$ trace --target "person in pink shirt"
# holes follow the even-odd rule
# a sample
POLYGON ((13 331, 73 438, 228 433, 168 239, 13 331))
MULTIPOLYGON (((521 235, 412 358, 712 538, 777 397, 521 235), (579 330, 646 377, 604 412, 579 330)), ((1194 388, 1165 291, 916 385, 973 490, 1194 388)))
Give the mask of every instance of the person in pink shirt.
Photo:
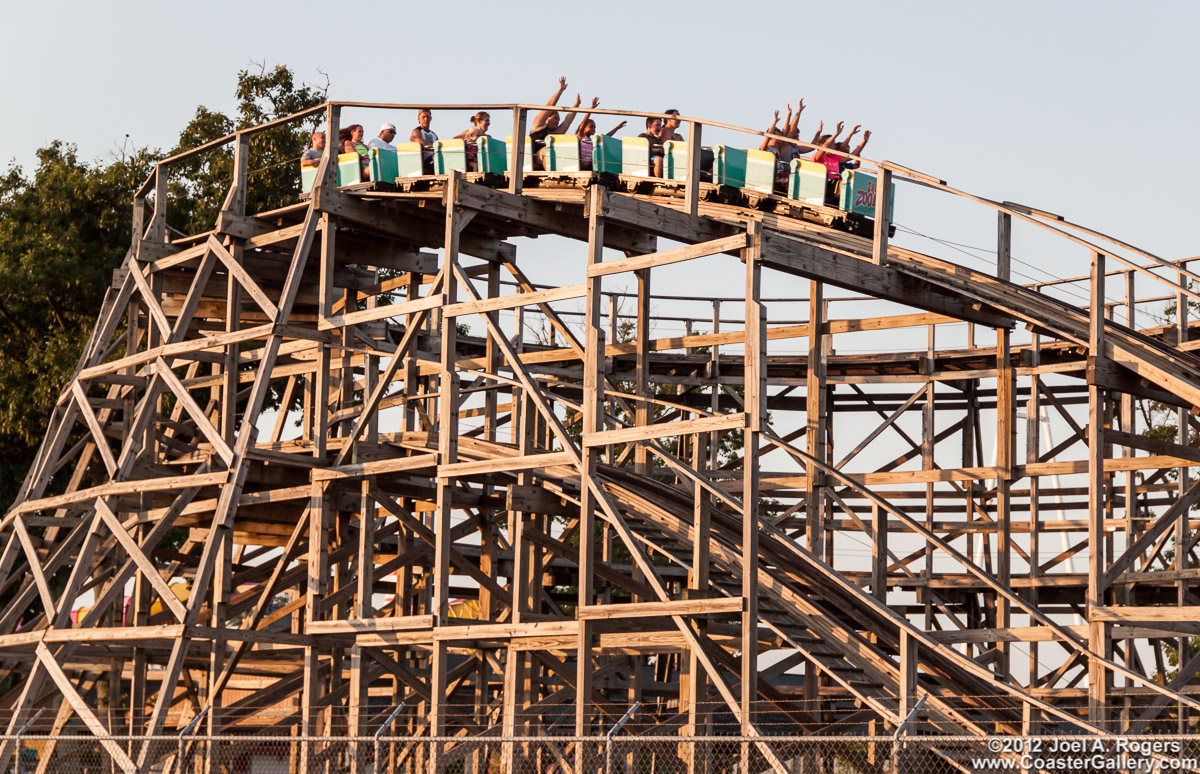
MULTIPOLYGON (((595 121, 590 117, 590 113, 585 113, 576 134, 579 140, 580 168, 584 170, 591 170, 594 147, 594 142, 593 138, 597 130, 595 121)), ((626 121, 623 120, 605 135, 610 137, 626 125, 626 121)), ((596 108, 599 104, 598 98, 593 98, 591 107, 596 108)))
POLYGON ((827 171, 827 183, 826 200, 836 202, 837 187, 841 179, 841 173, 844 168, 855 166, 856 162, 851 161, 839 153, 832 152, 834 149, 857 156, 861 154, 870 138, 870 130, 865 131, 861 142, 852 152, 848 150, 850 140, 860 127, 858 125, 842 143, 836 141, 844 128, 844 122, 838 122, 836 134, 821 134, 823 127, 823 121, 817 130, 818 138, 814 141, 819 147, 813 158, 815 162, 825 164, 827 171))

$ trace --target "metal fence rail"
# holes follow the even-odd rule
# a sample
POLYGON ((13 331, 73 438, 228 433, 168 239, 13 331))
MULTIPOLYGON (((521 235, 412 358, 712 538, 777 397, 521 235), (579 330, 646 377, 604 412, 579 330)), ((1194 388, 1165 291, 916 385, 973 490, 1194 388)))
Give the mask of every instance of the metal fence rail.
POLYGON ((851 736, 691 737, 677 736, 401 737, 312 737, 263 735, 118 737, 32 735, 0 737, 5 742, 17 741, 14 754, 0 766, 0 774, 104 774, 138 770, 163 774, 396 774, 710 774, 904 774, 1003 771, 1028 772, 1127 772, 1182 771, 1200 772, 1200 736, 907 736, 851 736))

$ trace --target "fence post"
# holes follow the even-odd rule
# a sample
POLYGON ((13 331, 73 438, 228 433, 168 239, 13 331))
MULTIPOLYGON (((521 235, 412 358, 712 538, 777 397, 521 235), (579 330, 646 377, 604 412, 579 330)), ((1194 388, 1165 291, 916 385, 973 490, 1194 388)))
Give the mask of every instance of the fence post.
POLYGON ((612 774, 613 737, 641 707, 641 702, 635 702, 616 724, 606 733, 605 764, 605 774, 612 774))
POLYGON ((27 723, 16 732, 15 747, 14 774, 21 774, 21 759, 23 751, 23 736, 25 732, 29 730, 45 711, 45 708, 41 708, 35 714, 27 723))
POLYGON ((916 716, 928 697, 928 693, 920 697, 902 722, 897 728, 893 737, 893 741, 891 753, 891 774, 899 774, 899 749, 901 742, 901 737, 906 733, 908 725, 916 716))
POLYGON ((183 766, 183 762, 185 746, 185 739, 206 715, 212 705, 203 707, 200 713, 187 724, 180 732, 178 736, 176 764, 175 767, 176 774, 186 774, 183 766))
POLYGON ((382 755, 382 743, 381 738, 385 731, 395 720, 406 705, 406 700, 400 702, 389 716, 377 730, 374 736, 374 770, 375 774, 381 774, 382 770, 380 762, 382 755))

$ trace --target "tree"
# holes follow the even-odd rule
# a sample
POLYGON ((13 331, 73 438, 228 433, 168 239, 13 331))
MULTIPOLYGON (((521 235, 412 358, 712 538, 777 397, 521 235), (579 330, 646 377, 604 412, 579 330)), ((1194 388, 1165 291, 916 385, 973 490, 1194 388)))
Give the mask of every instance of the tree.
POLYGON ((45 424, 93 328, 105 290, 131 242, 131 195, 151 171, 156 154, 145 149, 106 164, 80 162, 75 146, 57 140, 38 152, 38 165, 31 180, 20 167, 11 167, 0 180, 0 317, 4 324, 0 337, 0 421, 0 502, 11 503, 45 431, 45 424))
MULTIPOLYGON (((308 85, 297 85, 291 70, 280 64, 269 70, 264 63, 257 65, 257 71, 239 71, 236 95, 238 102, 235 118, 199 105, 194 117, 182 131, 176 146, 168 155, 175 155, 237 131, 310 109, 325 101, 328 85, 323 91, 308 85)), ((260 212, 293 203, 299 186, 299 160, 312 130, 325 116, 317 115, 306 121, 273 128, 256 133, 250 138, 248 166, 250 178, 247 201, 248 212, 260 212)), ((184 161, 172 167, 168 223, 188 234, 211 229, 233 179, 233 150, 231 144, 184 161)))
MULTIPOLYGON (((5 507, 13 500, 45 432, 47 419, 68 381, 96 321, 105 290, 130 245, 132 197, 164 153, 145 147, 117 158, 91 162, 80 161, 75 145, 58 139, 38 152, 38 163, 31 178, 19 166, 11 166, 0 178, 0 361, 0 501, 5 507)), ((181 133, 172 155, 235 131, 318 105, 326 96, 317 88, 296 84, 290 68, 264 66, 238 73, 236 117, 231 118, 202 106, 181 133)), ((227 149, 202 155, 172 168, 169 224, 193 234, 211 229, 232 180, 232 151, 227 149)), ((261 132, 251 141, 248 207, 252 212, 294 202, 298 187, 298 160, 308 133, 305 127, 292 125, 261 132)))

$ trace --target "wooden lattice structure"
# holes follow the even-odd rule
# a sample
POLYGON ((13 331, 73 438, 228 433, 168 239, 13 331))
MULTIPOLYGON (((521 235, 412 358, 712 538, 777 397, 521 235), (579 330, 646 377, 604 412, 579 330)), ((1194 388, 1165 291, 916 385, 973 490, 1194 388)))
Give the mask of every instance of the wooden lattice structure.
MULTIPOLYGON (((236 175, 213 232, 179 237, 166 227, 168 158, 134 200, 134 245, 114 281, 75 377, 65 388, 18 499, 2 520, 0 647, 10 734, 47 706, 46 731, 81 722, 98 735, 175 733, 204 706, 210 733, 369 734, 402 701, 399 727, 414 735, 595 733, 641 702, 630 728, 685 734, 712 731, 842 733, 893 730, 922 696, 922 727, 967 734, 1075 728, 1136 731, 1199 706, 1187 638, 1198 633, 1189 511, 1200 491, 1186 476, 1200 453, 1184 442, 1200 404, 1200 363, 1188 341, 1191 271, 1032 209, 975 198, 905 168, 878 163, 881 178, 928 188, 997 212, 997 265, 986 272, 890 245, 885 226, 847 226, 836 210, 706 184, 584 174, 422 176, 399 186, 335 186, 334 166, 323 160, 313 194, 275 212, 246 213, 248 129, 232 137, 236 175), (683 337, 654 335, 652 273, 681 262, 736 276, 737 322, 695 315, 683 337), (1009 280, 1013 221, 1055 233, 1059 247, 1091 255, 1081 304, 1009 280), (536 286, 512 239, 560 236, 576 284, 536 286), (1135 275, 1185 313, 1153 329, 1137 329, 1135 275), (1141 436, 1135 408, 1151 399, 1179 411, 1176 442, 1141 436), (902 313, 838 319, 830 302, 841 290, 904 306, 902 313), (838 351, 845 336, 908 330, 907 352, 838 351), (637 278, 625 324, 606 301, 618 273, 637 278), (765 297, 807 298, 807 319, 781 324, 765 297), (942 346, 937 331, 967 322, 973 333, 963 346, 942 346), (1169 649, 1184 647, 1186 664, 1170 679, 1169 649), (1068 431, 1052 449, 1039 436, 1052 424, 1068 431), (532 315, 549 335, 528 335, 532 315)), ((157 748, 109 744, 122 766, 148 765, 157 748)), ((331 136, 347 103, 322 106, 331 136)), ((531 106, 509 105, 519 137, 531 106)), ((688 121, 696 147, 708 122, 688 121)))

